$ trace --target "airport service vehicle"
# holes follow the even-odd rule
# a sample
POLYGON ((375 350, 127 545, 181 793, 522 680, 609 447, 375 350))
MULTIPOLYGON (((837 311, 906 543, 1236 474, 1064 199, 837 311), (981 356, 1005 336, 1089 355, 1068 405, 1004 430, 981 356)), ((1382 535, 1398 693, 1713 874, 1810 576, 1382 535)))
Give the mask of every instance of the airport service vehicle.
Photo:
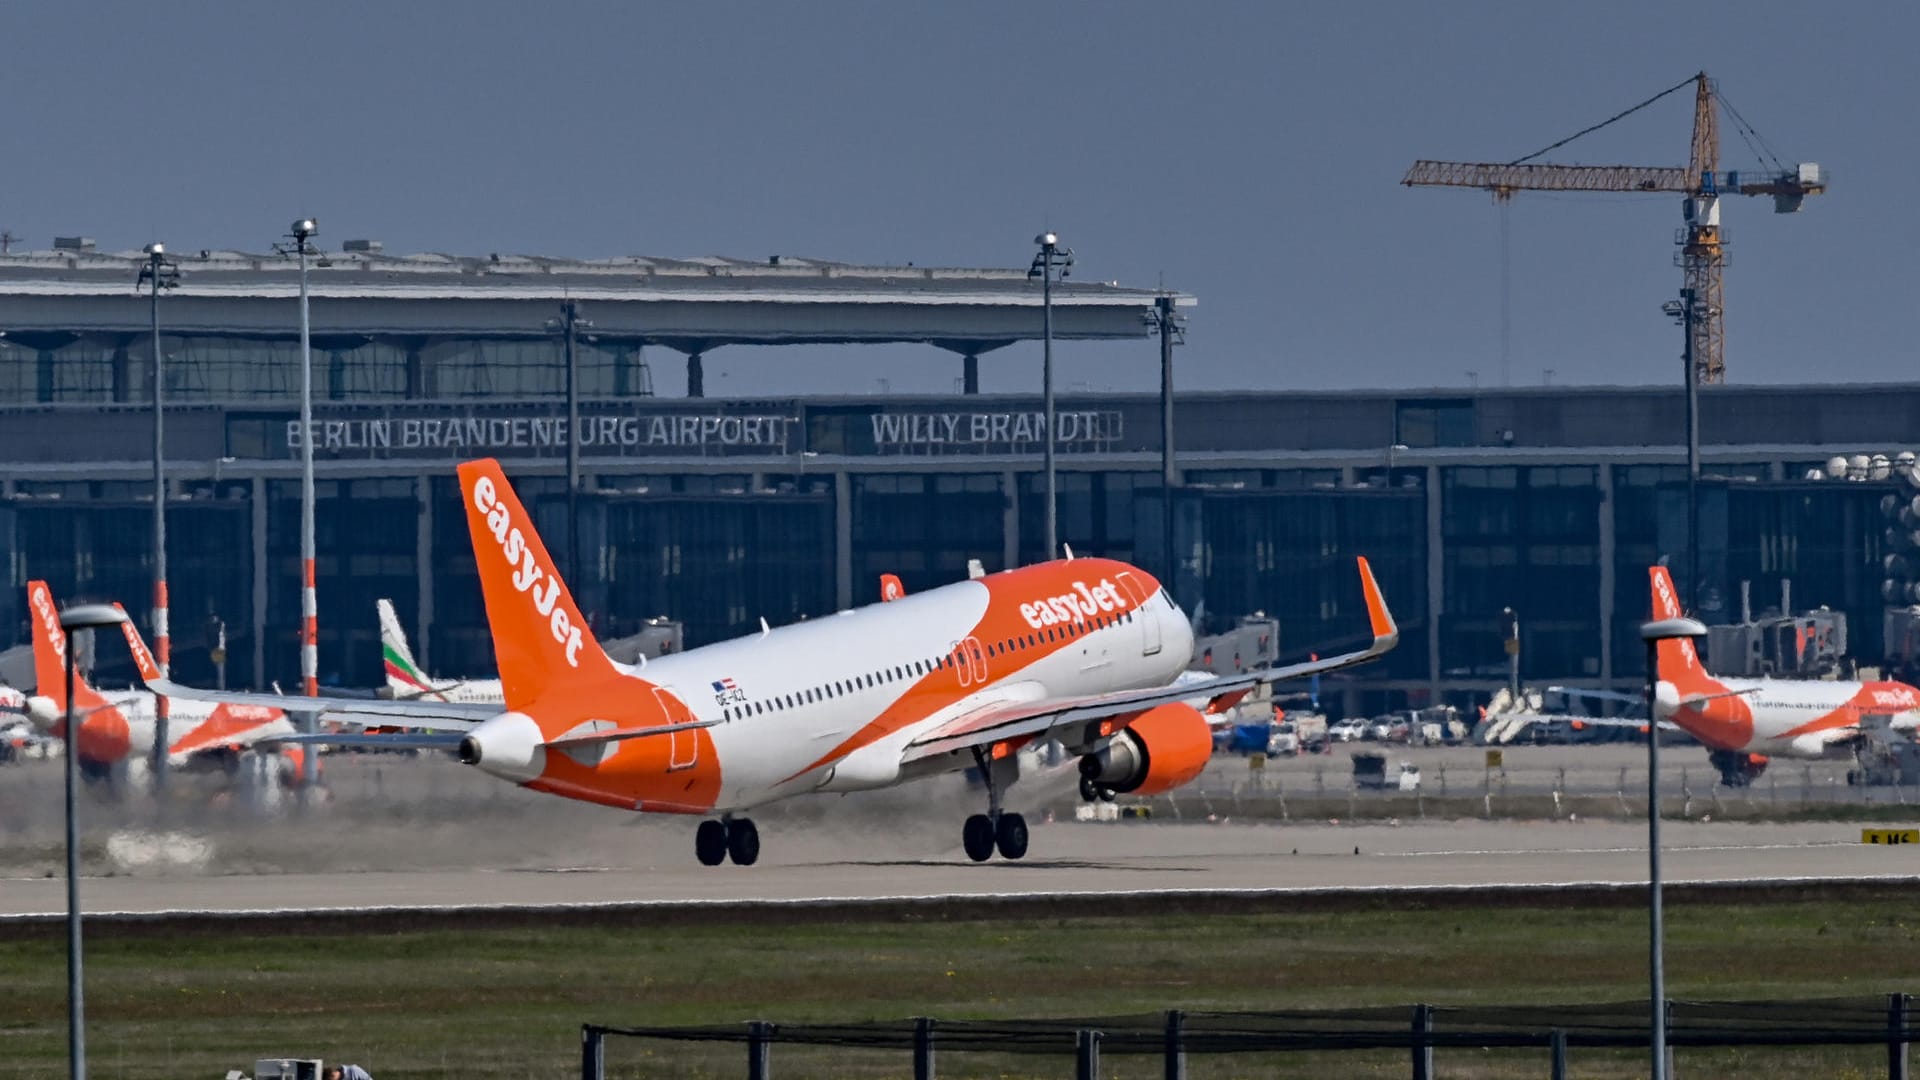
MULTIPOLYGON (((1658 643, 1657 717, 1684 730, 1706 746, 1711 760, 1727 786, 1745 786, 1762 773, 1771 757, 1828 758, 1852 756, 1865 735, 1867 717, 1887 717, 1886 729, 1909 736, 1920 726, 1920 690, 1899 681, 1792 680, 1715 677, 1704 668, 1691 639, 1670 639, 1658 643)), ((1656 620, 1681 617, 1682 612, 1671 577, 1665 566, 1650 567, 1652 617, 1656 620)), ((1565 693, 1644 703, 1644 697, 1555 687, 1565 693)), ((1640 722, 1582 719, 1587 724, 1640 722)))
MULTIPOLYGON (((1384 654, 1397 643, 1397 629, 1363 558, 1358 565, 1373 638, 1364 648, 1325 659, 1216 677, 1181 678, 1193 647, 1189 622, 1156 580, 1139 568, 1112 559, 1070 558, 988 575, 910 595, 892 587, 880 603, 694 649, 631 666, 614 663, 601 649, 497 461, 464 462, 457 468, 505 699, 500 703, 299 698, 333 720, 419 731, 300 735, 287 741, 452 747, 464 763, 533 790, 636 811, 707 816, 695 833, 700 862, 753 864, 761 844, 749 810, 793 795, 884 788, 939 773, 976 767, 985 780, 987 811, 967 817, 961 836, 970 859, 1021 858, 1029 845, 1025 820, 1002 807, 1003 790, 1016 777, 1021 746, 1051 738, 1079 757, 1084 796, 1165 792, 1198 776, 1212 752, 1211 713, 1223 712, 1261 684, 1350 667, 1384 654)), ((156 691, 233 704, 287 703, 287 698, 197 690, 153 679, 156 691)))
MULTIPOLYGON (((180 698, 169 700, 169 768, 232 771, 240 755, 271 738, 292 735, 295 729, 277 705, 212 703, 180 698)), ((145 690, 97 691, 76 671, 73 704, 80 715, 74 743, 80 771, 90 780, 109 779, 122 764, 149 760, 155 741, 156 694, 145 690)), ((48 583, 37 580, 28 583, 28 606, 32 629, 37 688, 26 709, 41 733, 64 739, 66 702, 65 641, 48 583)), ((121 624, 128 646, 144 681, 159 682, 158 667, 132 620, 121 624)), ((291 759, 297 760, 300 749, 292 746, 291 759)))

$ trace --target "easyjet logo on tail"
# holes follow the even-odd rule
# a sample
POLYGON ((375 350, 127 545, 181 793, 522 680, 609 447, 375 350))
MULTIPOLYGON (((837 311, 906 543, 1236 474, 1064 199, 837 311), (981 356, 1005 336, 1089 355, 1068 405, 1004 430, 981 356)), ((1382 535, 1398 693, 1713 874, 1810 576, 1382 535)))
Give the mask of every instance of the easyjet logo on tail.
POLYGON ((563 646, 566 661, 572 667, 579 668, 578 654, 583 645, 581 629, 573 625, 566 609, 557 603, 562 586, 555 572, 539 564, 532 545, 521 528, 513 523, 510 509, 500 500, 492 478, 483 475, 475 479, 472 490, 472 505, 485 519, 487 527, 512 571, 510 582, 517 591, 529 595, 538 613, 547 619, 547 627, 554 641, 563 646))
POLYGON ((40 621, 46 639, 49 643, 56 658, 64 662, 65 646, 61 632, 57 613, 48 588, 43 582, 35 582, 30 589, 30 603, 35 615, 40 621))

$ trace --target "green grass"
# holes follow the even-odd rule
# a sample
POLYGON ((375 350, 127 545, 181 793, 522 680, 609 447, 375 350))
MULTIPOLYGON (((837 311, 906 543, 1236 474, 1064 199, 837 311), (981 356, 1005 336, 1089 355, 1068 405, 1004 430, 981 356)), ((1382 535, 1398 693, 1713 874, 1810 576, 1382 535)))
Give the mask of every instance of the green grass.
MULTIPOLYGON (((1401 1004, 1542 1003, 1631 999, 1645 995, 1645 915, 1638 910, 1505 907, 1467 910, 1062 919, 1022 922, 852 922, 838 925, 444 929, 303 936, 215 933, 167 936, 97 927, 87 949, 89 1047, 94 1077, 217 1077, 260 1056, 286 1054, 362 1061, 382 1080, 398 1077, 544 1077, 577 1075, 579 1024, 682 1025, 769 1019, 792 1023, 934 1016, 953 1018, 1080 1016, 1154 1011, 1401 1004)), ((1701 999, 1854 995, 1916 988, 1920 919, 1907 905, 1745 904, 1669 906, 1668 982, 1673 997, 1701 999)), ((0 1077, 49 1077, 65 1068, 64 944, 55 927, 0 943, 0 1077)), ((1810 1075, 1871 1075, 1884 1050, 1688 1051, 1686 1076, 1734 1076, 1788 1069, 1810 1075)), ((692 1048, 618 1039, 608 1046, 611 1076, 741 1075, 738 1047, 692 1048)), ((1313 1055, 1241 1061, 1195 1060, 1193 1076, 1406 1075, 1404 1054, 1313 1055)), ((903 1056, 776 1048, 777 1075, 902 1075, 903 1056)), ((1452 1051, 1442 1074, 1461 1076, 1541 1075, 1545 1053, 1452 1051)), ((951 1060, 941 1075, 1064 1075, 1071 1069, 1069 1043, 1060 1058, 951 1060)), ((1582 1052, 1582 1075, 1633 1075, 1637 1054, 1582 1052)), ((1155 1076, 1151 1061, 1113 1058, 1108 1075, 1155 1076)))

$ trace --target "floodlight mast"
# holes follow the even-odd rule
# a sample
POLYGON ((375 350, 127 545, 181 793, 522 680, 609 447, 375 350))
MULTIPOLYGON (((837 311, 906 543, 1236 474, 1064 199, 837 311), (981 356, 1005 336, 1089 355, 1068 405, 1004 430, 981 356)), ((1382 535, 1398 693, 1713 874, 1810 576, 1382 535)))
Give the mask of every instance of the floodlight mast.
MULTIPOLYGON (((314 468, 313 461, 312 379, 309 297, 307 265, 311 238, 317 234, 317 220, 309 217, 296 220, 290 228, 299 262, 300 336, 301 348, 301 563, 302 567, 300 657, 304 696, 318 697, 317 662, 317 619, 314 468)), ((309 752, 302 758, 303 790, 309 790, 317 774, 317 756, 309 752)), ((305 712, 303 726, 311 734, 317 725, 317 714, 305 712)))
POLYGON ((1045 417, 1044 466, 1045 503, 1044 532, 1046 549, 1045 560, 1056 559, 1059 554, 1057 526, 1057 486, 1055 460, 1056 442, 1056 412, 1053 386, 1051 296, 1054 277, 1067 278, 1073 263, 1072 249, 1060 247, 1058 235, 1049 231, 1036 236, 1035 242, 1040 248, 1029 269, 1028 279, 1041 278, 1043 290, 1043 405, 1045 417))
MULTIPOLYGON (((152 362, 153 517, 152 530, 153 606, 150 626, 155 640, 154 663, 164 678, 170 672, 170 625, 166 549, 166 488, 164 462, 163 402, 164 364, 160 330, 159 301, 160 290, 178 285, 178 265, 167 257, 164 244, 157 241, 145 246, 146 261, 137 280, 149 284, 152 362)), ((155 695, 155 730, 150 765, 156 791, 165 791, 169 749, 170 700, 164 695, 155 695)))

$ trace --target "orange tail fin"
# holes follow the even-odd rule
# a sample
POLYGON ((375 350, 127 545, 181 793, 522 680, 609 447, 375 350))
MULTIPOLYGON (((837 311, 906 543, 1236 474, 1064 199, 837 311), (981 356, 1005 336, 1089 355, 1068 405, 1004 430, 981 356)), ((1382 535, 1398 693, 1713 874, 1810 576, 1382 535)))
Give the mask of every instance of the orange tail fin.
MULTIPOLYGON (((46 581, 35 580, 28 583, 28 602, 32 628, 37 694, 51 700, 57 708, 66 708, 65 655, 66 639, 60 627, 59 614, 46 581)), ((106 702, 90 686, 77 670, 75 676, 76 707, 89 708, 106 702)))
MULTIPOLYGON (((125 639, 142 680, 148 682, 165 678, 152 654, 130 616, 122 625, 125 639)), ((127 614, 123 605, 115 602, 114 607, 123 614, 127 614)))
POLYGON ((598 644, 497 461, 483 458, 457 467, 507 708, 517 710, 530 704, 554 684, 596 681, 617 675, 618 671, 598 644))
MULTIPOLYGON (((1658 643, 1658 677, 1683 689, 1712 679, 1698 658, 1693 640, 1689 638, 1671 638, 1658 643)), ((1651 602, 1651 618, 1656 621, 1684 616, 1670 572, 1663 566, 1650 566, 1651 602)))

